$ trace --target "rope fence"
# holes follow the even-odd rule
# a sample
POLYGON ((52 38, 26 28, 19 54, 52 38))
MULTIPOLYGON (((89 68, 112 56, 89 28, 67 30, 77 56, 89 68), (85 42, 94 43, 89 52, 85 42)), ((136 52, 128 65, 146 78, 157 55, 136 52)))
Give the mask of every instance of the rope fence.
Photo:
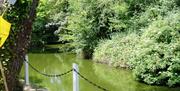
POLYGON ((69 71, 59 74, 47 74, 42 72, 37 69, 31 64, 27 61, 25 59, 26 64, 27 62, 28 64, 33 70, 42 75, 48 77, 60 77, 72 72, 73 70, 74 69, 70 69, 69 71))
POLYGON ((74 71, 77 75, 78 73, 79 78, 80 77, 95 87, 97 87, 97 88, 102 90, 103 91, 110 91, 105 88, 101 86, 100 86, 93 82, 88 79, 75 69, 73 68, 63 73, 59 74, 50 74, 44 73, 39 70, 36 68, 30 63, 26 60, 24 60, 34 71, 44 76, 49 77, 60 77, 68 74, 74 71))
POLYGON ((72 70, 74 71, 82 78, 89 83, 98 88, 104 91, 110 91, 106 89, 105 88, 100 86, 95 83, 94 83, 88 79, 80 73, 74 69, 72 70))

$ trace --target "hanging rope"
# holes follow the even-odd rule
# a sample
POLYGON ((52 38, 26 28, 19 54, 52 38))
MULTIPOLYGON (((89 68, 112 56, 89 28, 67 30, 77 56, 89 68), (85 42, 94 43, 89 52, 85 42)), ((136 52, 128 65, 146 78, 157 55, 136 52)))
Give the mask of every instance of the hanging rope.
POLYGON ((73 70, 74 69, 70 69, 70 70, 60 74, 50 74, 44 73, 35 68, 33 65, 28 62, 29 61, 23 60, 27 63, 28 63, 31 68, 38 73, 44 76, 49 77, 60 77, 72 72, 73 70))
POLYGON ((33 70, 42 75, 48 77, 60 77, 70 73, 73 71, 75 72, 82 78, 89 83, 98 88, 104 91, 110 91, 105 88, 101 86, 100 86, 93 82, 88 79, 80 73, 75 69, 70 69, 70 70, 60 74, 50 74, 44 73, 40 71, 36 68, 24 58, 24 60, 33 70))
POLYGON ((110 91, 106 89, 103 87, 102 87, 91 81, 84 76, 75 69, 72 70, 74 71, 82 78, 89 83, 98 88, 104 91, 110 91))

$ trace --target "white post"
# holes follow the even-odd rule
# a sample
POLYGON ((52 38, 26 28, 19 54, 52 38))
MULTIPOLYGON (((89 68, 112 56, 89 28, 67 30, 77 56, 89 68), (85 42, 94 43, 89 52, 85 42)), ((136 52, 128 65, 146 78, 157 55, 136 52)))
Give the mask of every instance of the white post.
POLYGON ((29 85, 29 70, 28 66, 29 66, 28 64, 27 61, 28 63, 29 61, 28 56, 27 54, 25 57, 25 58, 26 62, 25 61, 25 85, 29 85))
MULTIPOLYGON (((79 91, 79 80, 78 75, 73 69, 73 86, 73 91, 79 91)), ((73 63, 73 68, 74 69, 78 72, 79 72, 79 69, 77 64, 73 63)))

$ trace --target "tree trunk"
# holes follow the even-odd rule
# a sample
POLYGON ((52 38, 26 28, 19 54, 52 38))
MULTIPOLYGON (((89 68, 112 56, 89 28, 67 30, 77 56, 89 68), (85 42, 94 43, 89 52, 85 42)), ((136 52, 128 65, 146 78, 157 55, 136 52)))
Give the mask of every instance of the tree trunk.
MULTIPOLYGON (((11 60, 11 62, 8 68, 8 72, 6 72, 8 87, 9 91, 18 91, 16 90, 15 90, 18 85, 19 81, 18 82, 19 78, 19 75, 23 64, 23 60, 25 56, 27 53, 28 48, 30 43, 32 28, 32 25, 36 15, 36 9, 38 5, 39 1, 40 0, 33 0, 32 3, 31 7, 29 11, 29 15, 26 20, 25 19, 23 23, 23 27, 22 31, 21 31, 17 34, 16 45, 12 46, 11 47, 13 51, 13 56, 11 60)), ((22 90, 17 90, 20 91, 22 90)))

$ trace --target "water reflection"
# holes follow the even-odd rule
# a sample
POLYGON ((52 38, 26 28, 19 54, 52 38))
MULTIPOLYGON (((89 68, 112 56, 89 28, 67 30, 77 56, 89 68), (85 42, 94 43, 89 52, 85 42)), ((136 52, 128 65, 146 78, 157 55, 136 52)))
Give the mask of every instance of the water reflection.
MULTIPOLYGON (((118 69, 111 68, 106 65, 93 63, 91 60, 87 60, 76 58, 77 57, 73 54, 63 53, 65 54, 55 53, 57 54, 51 53, 46 54, 40 53, 31 53, 33 54, 29 54, 30 62, 31 63, 38 69, 46 73, 51 74, 62 73, 67 71, 71 69, 72 67, 72 63, 77 63, 79 66, 80 73, 86 77, 90 80, 101 86, 105 87, 111 91, 180 91, 180 88, 171 88, 156 86, 151 86, 140 83, 137 82, 133 80, 133 77, 130 70, 118 69)), ((30 70, 30 79, 31 83, 34 83, 39 86, 45 87, 49 89, 49 91, 72 91, 72 74, 70 74, 60 77, 53 78, 45 77, 37 73, 31 69, 30 70)), ((82 79, 80 79, 80 91, 102 91, 82 79)), ((22 70, 22 76, 24 76, 24 70, 22 70)))
POLYGON ((168 88, 160 86, 150 86, 145 84, 139 83, 133 80, 132 72, 128 70, 122 69, 117 70, 112 68, 108 68, 104 69, 104 67, 102 67, 99 65, 94 64, 95 73, 98 78, 98 79, 102 79, 104 82, 105 83, 111 83, 109 87, 114 89, 112 90, 115 91, 179 91, 180 89, 176 88, 177 89, 173 88, 168 88))

